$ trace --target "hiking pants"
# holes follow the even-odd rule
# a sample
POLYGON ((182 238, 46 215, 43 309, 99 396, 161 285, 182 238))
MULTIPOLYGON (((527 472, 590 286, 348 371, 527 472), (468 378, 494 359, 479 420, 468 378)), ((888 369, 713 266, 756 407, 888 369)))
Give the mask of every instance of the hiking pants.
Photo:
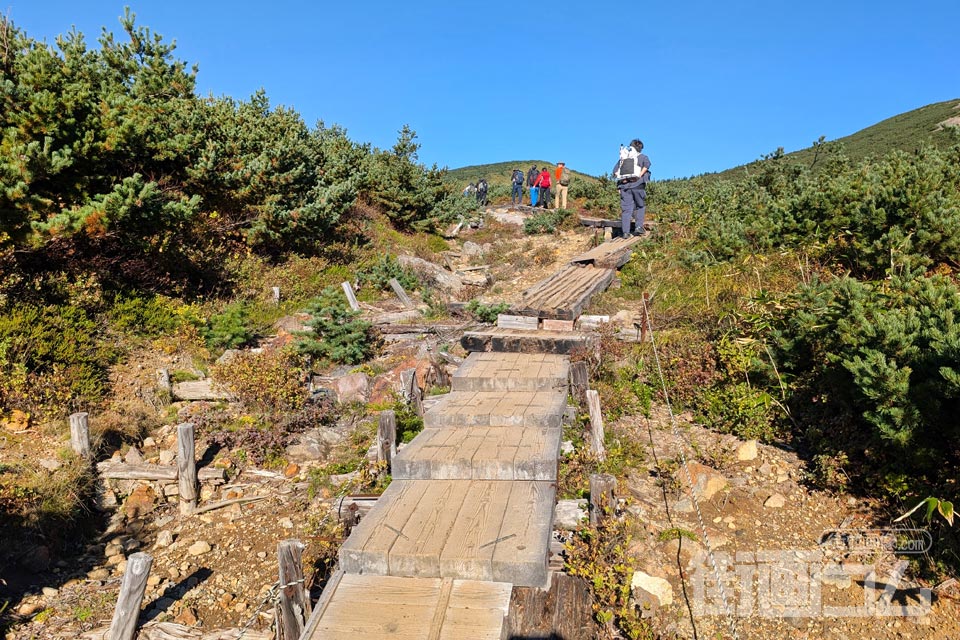
POLYGON ((549 208, 550 201, 551 195, 550 187, 540 187, 540 206, 544 208, 549 208))
POLYGON ((534 186, 530 188, 530 194, 531 202, 530 206, 533 207, 537 206, 538 202, 539 192, 539 188, 534 186))
POLYGON ((511 198, 511 203, 515 205, 518 204, 522 204, 522 184, 518 183, 513 183, 512 187, 511 198))
POLYGON ((558 185, 556 188, 555 203, 553 207, 567 209, 567 202, 568 186, 558 185))
POLYGON ((644 233, 645 209, 646 192, 645 191, 645 183, 639 182, 624 185, 619 188, 621 200, 621 222, 623 236, 631 232, 631 217, 635 224, 635 229, 638 234, 644 233))

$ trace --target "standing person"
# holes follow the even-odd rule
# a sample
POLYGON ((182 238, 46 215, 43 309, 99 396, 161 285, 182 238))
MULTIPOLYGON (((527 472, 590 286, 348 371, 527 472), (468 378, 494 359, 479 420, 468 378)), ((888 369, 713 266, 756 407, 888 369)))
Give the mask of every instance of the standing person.
POLYGON ((527 183, 530 190, 530 197, 531 199, 530 206, 534 207, 537 205, 539 190, 536 184, 537 179, 539 176, 539 171, 535 165, 530 168, 527 174, 527 183))
POLYGON ((643 143, 638 139, 634 139, 627 148, 621 147, 619 160, 613 170, 621 200, 621 223, 623 238, 631 238, 630 225, 633 218, 637 235, 644 235, 645 208, 646 192, 645 188, 650 176, 650 159, 642 153, 643 143))
POLYGON ((487 182, 485 178, 481 178, 478 182, 476 195, 477 201, 481 206, 487 206, 487 196, 488 186, 487 182))
POLYGON ((544 167, 538 177, 535 185, 540 189, 539 205, 545 209, 549 208, 551 181, 550 173, 546 166, 544 167))
POLYGON ((512 186, 511 197, 511 202, 513 206, 522 204, 522 198, 524 175, 520 169, 516 168, 512 171, 511 182, 512 186))
POLYGON ((569 172, 564 162, 559 162, 554 173, 555 178, 554 183, 556 191, 554 208, 558 209, 560 208, 567 209, 567 203, 568 187, 570 179, 569 172))

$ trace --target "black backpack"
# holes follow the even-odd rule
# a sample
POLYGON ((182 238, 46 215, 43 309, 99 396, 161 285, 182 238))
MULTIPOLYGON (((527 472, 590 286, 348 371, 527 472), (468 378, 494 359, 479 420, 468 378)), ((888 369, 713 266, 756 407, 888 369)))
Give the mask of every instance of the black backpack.
POLYGON ((522 184, 524 179, 523 173, 519 170, 514 170, 512 177, 512 184, 522 184))

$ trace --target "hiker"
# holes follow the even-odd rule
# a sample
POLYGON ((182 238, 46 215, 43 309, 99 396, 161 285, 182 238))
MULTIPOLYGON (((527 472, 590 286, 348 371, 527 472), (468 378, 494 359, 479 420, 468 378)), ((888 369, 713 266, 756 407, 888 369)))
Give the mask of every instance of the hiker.
POLYGON ((539 171, 535 165, 530 168, 527 174, 527 184, 529 188, 531 201, 529 206, 535 207, 537 203, 539 191, 538 187, 536 185, 537 178, 539 177, 539 171))
POLYGON ((650 178, 650 159, 642 153, 643 143, 638 139, 634 139, 627 148, 621 146, 620 158, 614 168, 613 172, 621 199, 621 220, 622 234, 625 239, 633 237, 630 231, 631 217, 635 224, 636 235, 644 235, 646 185, 650 178))
POLYGON ((536 180, 536 186, 540 189, 539 198, 539 205, 545 209, 549 208, 551 181, 550 173, 546 166, 544 167, 536 180))
POLYGON ((462 195, 465 196, 469 196, 474 193, 475 193, 476 189, 475 185, 473 183, 469 183, 467 187, 463 190, 462 195))
POLYGON ((485 178, 481 178, 477 183, 476 194, 477 202, 482 206, 487 206, 487 196, 488 186, 487 182, 485 178))
POLYGON ((556 190, 554 209, 562 208, 566 210, 567 206, 568 187, 570 179, 569 172, 565 165, 565 162, 558 162, 554 174, 555 179, 554 182, 556 190))
POLYGON ((511 182, 512 186, 511 197, 511 203, 513 206, 522 204, 522 198, 524 178, 523 172, 520 169, 516 168, 512 171, 511 182))

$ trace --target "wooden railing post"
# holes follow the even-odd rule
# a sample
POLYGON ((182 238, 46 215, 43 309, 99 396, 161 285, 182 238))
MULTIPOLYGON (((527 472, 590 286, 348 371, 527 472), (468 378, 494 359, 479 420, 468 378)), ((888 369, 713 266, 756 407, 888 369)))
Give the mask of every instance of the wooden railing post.
POLYGON ((298 540, 293 539, 282 541, 278 547, 279 581, 280 587, 276 619, 277 640, 298 640, 311 613, 310 601, 304 583, 304 577, 302 565, 302 552, 305 546, 298 540))
POLYGON ((70 415, 71 442, 71 446, 74 452, 83 458, 88 460, 92 457, 89 433, 88 413, 84 412, 80 412, 70 415))
POLYGON ((197 506, 198 487, 195 453, 195 432, 193 423, 179 424, 177 429, 178 441, 178 481, 180 513, 184 515, 191 515, 197 506))
POLYGON ((396 454, 397 426, 395 412, 392 410, 383 410, 379 416, 379 420, 377 438, 377 443, 378 461, 385 461, 389 470, 393 458, 396 454))
POLYGON ((410 404, 414 412, 418 416, 423 416, 423 396, 417 379, 415 367, 401 372, 400 377, 403 396, 410 404))
POLYGON ((360 307, 356 297, 355 293, 351 284, 345 281, 346 282, 342 282, 341 286, 346 296, 351 309, 351 310, 355 311, 359 311, 360 307))
POLYGON ((147 553, 138 552, 128 558, 125 572, 123 576, 119 595, 109 632, 108 640, 132 640, 136 632, 138 619, 153 558, 147 553))
POLYGON ((591 474, 589 478, 589 488, 590 492, 589 505, 589 516, 591 526, 596 526, 600 521, 614 513, 616 505, 616 478, 609 474, 591 474))
POLYGON ((600 401, 598 392, 594 390, 586 390, 586 397, 589 411, 591 436, 591 450, 600 461, 605 461, 604 432, 604 425, 600 405, 600 401))
POLYGON ((571 394, 582 407, 586 400, 586 392, 588 388, 589 380, 589 367, 587 361, 580 361, 572 362, 570 366, 570 380, 571 394))

